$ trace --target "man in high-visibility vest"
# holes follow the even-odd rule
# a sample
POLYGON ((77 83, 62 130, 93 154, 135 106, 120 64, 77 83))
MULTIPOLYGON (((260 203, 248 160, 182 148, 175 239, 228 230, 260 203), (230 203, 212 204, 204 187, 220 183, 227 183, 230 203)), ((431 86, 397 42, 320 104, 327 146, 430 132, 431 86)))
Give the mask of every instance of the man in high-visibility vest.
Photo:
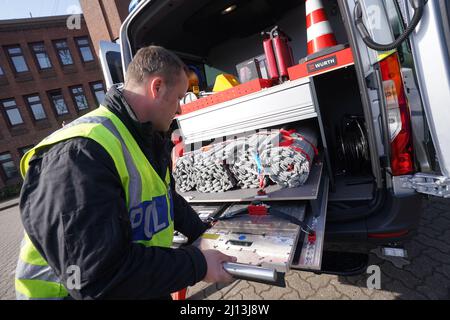
POLYGON ((190 245, 177 249, 171 249, 174 229, 188 236, 191 244, 208 228, 184 199, 175 192, 170 172, 170 151, 172 146, 166 135, 175 115, 180 112, 179 102, 188 88, 187 68, 177 56, 162 47, 150 46, 139 50, 128 68, 123 91, 113 87, 100 107, 68 124, 45 139, 25 155, 21 162, 21 170, 24 180, 20 201, 21 216, 25 231, 16 272, 15 286, 18 299, 141 299, 170 298, 170 294, 203 280, 209 282, 230 282, 234 279, 223 269, 223 263, 237 260, 214 250, 202 251, 190 245))

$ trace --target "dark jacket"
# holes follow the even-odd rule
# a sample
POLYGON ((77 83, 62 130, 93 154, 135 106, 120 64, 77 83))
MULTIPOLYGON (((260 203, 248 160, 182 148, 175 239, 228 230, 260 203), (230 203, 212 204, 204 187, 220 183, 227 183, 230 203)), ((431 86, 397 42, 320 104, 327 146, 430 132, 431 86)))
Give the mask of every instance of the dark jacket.
MULTIPOLYGON (((64 284, 71 275, 65 272, 72 264, 81 268, 81 290, 70 290, 70 295, 76 299, 147 299, 169 297, 170 293, 194 284, 203 279, 206 274, 206 261, 201 251, 191 245, 178 249, 147 247, 132 242, 130 221, 125 200, 125 194, 112 158, 100 145, 91 139, 81 138, 73 138, 50 147, 31 159, 21 193, 20 202, 21 216, 24 227, 32 242, 64 284)), ((173 145, 163 135, 152 130, 150 123, 140 124, 119 90, 112 88, 108 93, 103 104, 123 121, 158 174, 164 179, 167 167, 170 163, 170 150, 173 145)), ((207 229, 190 205, 173 190, 175 229, 188 236, 191 243, 207 229)))

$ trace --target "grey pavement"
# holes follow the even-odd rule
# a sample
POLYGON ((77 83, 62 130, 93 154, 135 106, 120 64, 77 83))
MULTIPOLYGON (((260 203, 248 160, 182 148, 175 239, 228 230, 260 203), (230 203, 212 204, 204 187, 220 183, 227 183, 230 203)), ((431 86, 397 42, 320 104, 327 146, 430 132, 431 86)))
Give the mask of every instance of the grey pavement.
POLYGON ((237 281, 228 286, 207 284, 202 282, 188 289, 187 295, 188 299, 197 300, 207 299, 212 300, 242 300, 253 299, 257 300, 304 299, 338 299, 367 300, 371 299, 382 300, 405 299, 450 299, 450 199, 436 199, 424 202, 424 211, 417 234, 405 246, 408 252, 410 264, 400 269, 394 266, 392 262, 380 259, 374 253, 369 256, 369 265, 379 266, 381 270, 381 290, 367 288, 367 281, 370 274, 348 277, 329 275, 318 275, 309 272, 291 271, 286 276, 286 288, 273 287, 248 281, 237 281))
POLYGON ((9 200, 0 202, 0 210, 4 210, 15 206, 18 205, 19 201, 19 198, 14 198, 9 200))
MULTIPOLYGON (((424 213, 421 220, 417 235, 405 246, 408 251, 410 264, 400 269, 394 266, 391 262, 379 259, 376 255, 371 254, 369 264, 381 267, 381 290, 368 289, 366 285, 368 274, 350 277, 345 277, 329 275, 317 275, 308 272, 292 271, 286 275, 287 288, 281 288, 245 281, 236 281, 229 286, 211 285, 202 282, 188 289, 188 299, 198 300, 205 299, 211 300, 222 299, 228 300, 267 299, 374 299, 390 300, 395 299, 450 299, 450 200, 437 199, 424 202, 424 213)), ((0 211, 0 299, 14 299, 14 285, 13 278, 20 243, 23 233, 17 206, 0 211)))
MULTIPOLYGON (((23 236, 23 228, 20 219, 18 205, 7 209, 0 209, 0 300, 5 299, 15 299, 14 282, 14 274, 21 241, 23 236)), ((5 208, 5 206, 0 208, 5 208)))

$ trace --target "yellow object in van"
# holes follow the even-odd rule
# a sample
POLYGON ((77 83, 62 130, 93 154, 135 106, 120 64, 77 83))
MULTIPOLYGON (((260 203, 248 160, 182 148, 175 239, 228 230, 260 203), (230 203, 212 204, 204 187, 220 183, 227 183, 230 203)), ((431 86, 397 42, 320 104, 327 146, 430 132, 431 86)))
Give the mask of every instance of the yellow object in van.
POLYGON ((240 84, 236 77, 230 74, 221 74, 216 77, 216 79, 215 84, 213 90, 214 92, 218 92, 226 90, 234 87, 240 84))

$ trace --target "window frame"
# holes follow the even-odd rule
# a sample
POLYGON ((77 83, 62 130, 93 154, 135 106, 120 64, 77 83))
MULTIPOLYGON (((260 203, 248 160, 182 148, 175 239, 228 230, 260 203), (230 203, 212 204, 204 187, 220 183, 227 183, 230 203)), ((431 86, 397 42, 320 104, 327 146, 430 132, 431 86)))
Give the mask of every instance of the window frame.
POLYGON ((10 45, 5 47, 6 51, 6 54, 9 60, 12 67, 12 69, 15 73, 16 74, 21 74, 28 73, 30 72, 30 68, 28 64, 23 50, 21 45, 19 44, 15 45, 10 45), (27 70, 18 72, 16 66, 14 63, 13 57, 19 57, 17 56, 21 56, 23 59, 27 70), (15 48, 19 48, 21 52, 20 54, 11 54, 9 50, 15 48))
POLYGON ((53 64, 48 53, 46 46, 44 41, 37 41, 39 42, 34 42, 29 44, 31 53, 32 53, 38 70, 43 71, 50 70, 53 68, 53 64), (38 57, 36 56, 39 54, 40 54, 43 53, 45 54, 50 65, 49 67, 42 68, 38 57), (42 45, 43 48, 42 51, 38 52, 35 51, 35 45, 42 45))
POLYGON ((4 155, 9 155, 10 157, 10 159, 8 160, 4 160, 0 159, 0 169, 2 174, 5 178, 6 181, 12 180, 19 177, 20 176, 19 171, 14 160, 11 152, 7 151, 7 152, 0 153, 0 157, 4 155), (9 178, 3 166, 6 163, 13 163, 15 170, 15 174, 9 178))
POLYGON ((25 96, 24 97, 25 104, 26 104, 28 108, 31 113, 32 117, 35 122, 44 121, 48 119, 48 116, 45 110, 45 108, 43 102, 39 93, 35 93, 33 94, 29 94, 25 96), (40 104, 45 117, 40 119, 36 119, 35 114, 32 107, 34 105, 38 105, 36 104, 40 104), (39 99, 39 103, 37 102, 30 102, 28 99, 32 97, 36 97, 36 95, 39 99))
POLYGON ((70 85, 69 90, 70 94, 75 107, 78 112, 81 112, 89 109, 89 102, 85 92, 84 88, 85 87, 82 84, 71 86, 70 85), (80 109, 77 102, 76 97, 82 95, 83 95, 86 102, 86 108, 80 109), (78 93, 76 95, 73 91, 73 89, 77 89, 81 88, 82 89, 82 93, 78 93))
MULTIPOLYGON (((95 99, 99 106, 103 101, 98 101, 97 95, 96 94, 96 90, 94 88, 95 85, 98 84, 102 84, 103 90, 104 95, 106 96, 105 83, 104 85, 103 81, 99 80, 100 81, 89 82, 90 88, 95 99)), ((97 91, 99 91, 98 89, 97 91)))
POLYGON ((57 57, 59 62, 62 67, 67 67, 72 66, 75 64, 72 53, 69 46, 68 41, 67 39, 56 39, 58 40, 53 40, 53 46, 56 52, 57 57), (60 54, 60 50, 65 50, 67 49, 70 55, 71 60, 71 64, 64 64, 61 58, 60 54), (62 48, 58 48, 57 44, 60 42, 65 42, 66 46, 67 47, 62 48))
POLYGON ((75 43, 77 48, 80 55, 81 61, 84 63, 91 63, 95 61, 94 51, 92 50, 92 46, 90 40, 88 36, 80 36, 82 37, 78 37, 74 38, 75 43), (92 58, 92 60, 85 61, 82 52, 81 48, 86 48, 84 47, 88 47, 90 51, 92 58), (80 40, 85 40, 83 39, 87 40, 88 43, 85 45, 81 45, 77 42, 80 40))
POLYGON ((6 118, 8 123, 11 128, 20 126, 24 124, 25 122, 21 113, 19 107, 15 98, 13 97, 13 98, 0 99, 0 104, 5 117, 6 118), (22 122, 21 123, 13 124, 12 123, 7 111, 12 109, 17 109, 18 112, 22 122), (5 106, 5 102, 9 102, 7 101, 14 101, 14 107, 7 107, 5 106))
POLYGON ((47 94, 50 102, 55 113, 56 117, 63 117, 69 115, 70 115, 70 113, 68 105, 64 96, 63 91, 62 89, 56 89, 48 91, 47 90, 47 94), (64 114, 59 114, 58 109, 57 109, 53 99, 53 95, 56 93, 59 93, 60 97, 61 96, 65 106, 67 112, 63 113, 64 114))

